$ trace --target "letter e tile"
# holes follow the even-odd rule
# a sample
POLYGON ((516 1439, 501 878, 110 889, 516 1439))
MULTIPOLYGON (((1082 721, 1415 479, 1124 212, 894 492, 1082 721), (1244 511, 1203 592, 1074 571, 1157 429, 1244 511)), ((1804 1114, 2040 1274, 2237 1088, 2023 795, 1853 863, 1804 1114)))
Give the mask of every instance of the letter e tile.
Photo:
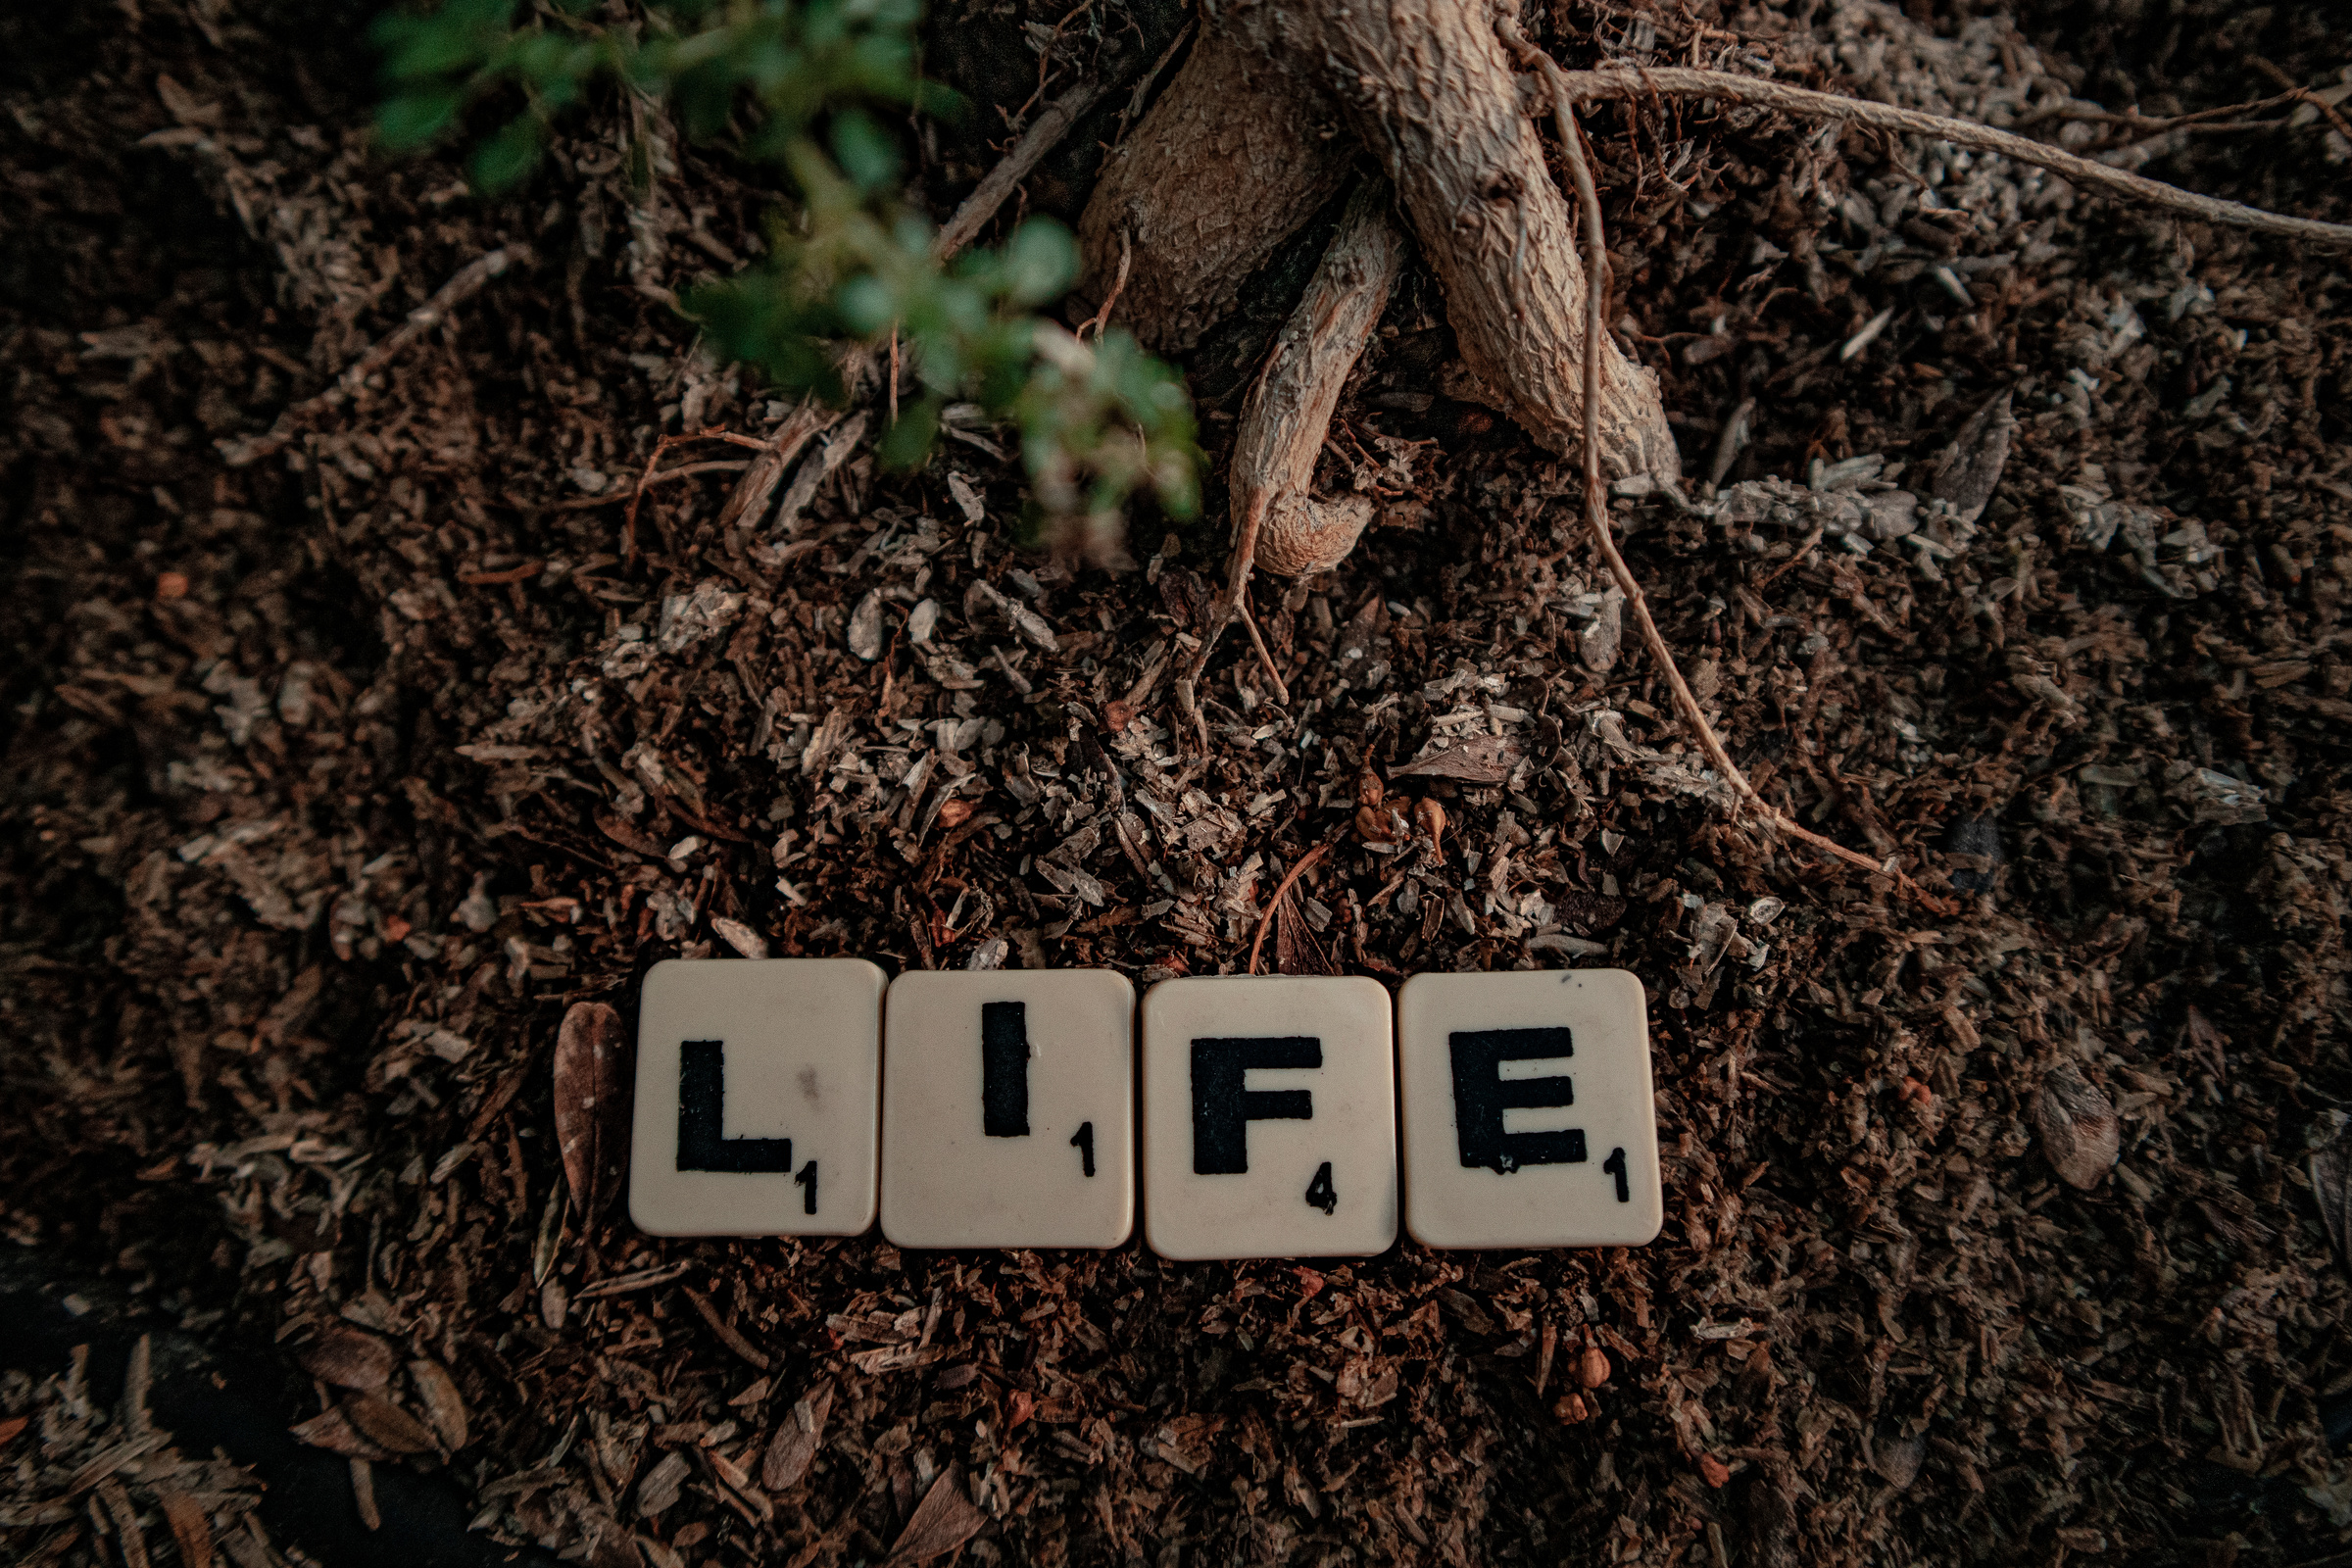
POLYGON ((1627 970, 1588 970, 1416 975, 1401 988, 1397 1005, 1406 1229, 1430 1247, 1509 1249, 1644 1245, 1655 1237, 1663 1219, 1643 989, 1627 970))
POLYGON ((1101 969, 979 972, 913 971, 899 976, 889 991, 884 1064, 881 1229, 890 1241, 904 1248, 1114 1248, 1128 1239, 1134 1216, 1133 987, 1124 976, 1101 969))
POLYGON ((1161 1255, 1181 1260, 1368 1255, 1394 1244, 1397 1227, 1394 1063, 1388 993, 1368 978, 1198 977, 1164 981, 1148 992, 1142 1005, 1145 1231, 1149 1246, 1161 1255))
POLYGON ((731 959, 664 960, 648 971, 642 988, 629 1195, 630 1217, 646 1233, 672 1236, 851 1235, 864 1231, 875 1219, 883 971, 862 959, 731 959))

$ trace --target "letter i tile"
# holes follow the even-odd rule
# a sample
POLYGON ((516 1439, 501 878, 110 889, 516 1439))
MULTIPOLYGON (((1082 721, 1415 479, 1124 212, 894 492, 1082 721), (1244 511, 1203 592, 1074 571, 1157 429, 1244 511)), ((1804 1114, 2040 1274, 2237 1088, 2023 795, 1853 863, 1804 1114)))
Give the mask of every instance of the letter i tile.
POLYGON ((1102 969, 965 972, 916 971, 900 975, 889 991, 884 1074, 881 1225, 887 1239, 905 1248, 1112 1248, 1131 1235, 1134 1210, 1133 987, 1122 975, 1102 969))
POLYGON ((1406 1228, 1416 1241, 1438 1249, 1642 1246, 1656 1237, 1663 1217, 1643 990, 1637 976, 1620 969, 1414 975, 1397 1000, 1406 1228))
POLYGON ((1180 1260, 1367 1255, 1393 1245, 1397 1229, 1394 1061, 1389 998, 1381 984, 1367 978, 1198 977, 1164 981, 1148 992, 1142 1005, 1145 1237, 1155 1253, 1180 1260))
POLYGON ((650 968, 642 988, 629 1194, 630 1218, 649 1234, 676 1236, 850 1235, 864 1231, 875 1219, 883 971, 862 959, 671 959, 650 968))

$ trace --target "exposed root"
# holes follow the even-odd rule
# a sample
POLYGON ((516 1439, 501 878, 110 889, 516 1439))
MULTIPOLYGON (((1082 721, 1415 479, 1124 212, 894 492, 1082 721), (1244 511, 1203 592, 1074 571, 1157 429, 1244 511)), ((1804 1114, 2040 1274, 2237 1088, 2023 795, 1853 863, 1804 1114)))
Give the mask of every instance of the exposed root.
POLYGON ((1544 57, 1553 93, 1569 105, 1590 100, 1653 97, 1713 99, 1774 110, 1808 119, 1834 121, 1936 138, 2048 170, 2079 185, 2212 222, 2290 237, 2337 248, 2352 248, 2352 226, 2292 217, 2188 191, 2010 132, 1959 120, 1805 89, 1767 79, 1687 68, 1625 69, 1569 73, 1544 57))
POLYGON ((1078 227, 1086 270, 1075 295, 1087 303, 1101 300, 1109 289, 1124 231, 1133 245, 1133 262, 1123 321, 1146 347, 1162 352, 1186 350, 1232 306, 1241 284, 1345 182, 1353 151, 1345 138, 1329 134, 1337 115, 1318 89, 1230 37, 1215 21, 1205 24, 1177 74, 1128 138, 1110 152, 1078 227))
POLYGON ((1601 403, 1597 425, 1582 417, 1586 385, 1574 368, 1583 355, 1588 279, 1576 243, 1574 215, 1546 169, 1542 142, 1521 109, 1519 83, 1488 7, 1470 0, 1390 0, 1368 7, 1347 0, 1298 0, 1281 5, 1234 0, 1225 23, 1307 89, 1327 93, 1394 185, 1399 210, 1444 291, 1446 315, 1467 369, 1542 446, 1571 457, 1589 430, 1597 428, 1604 469, 1612 478, 1641 474, 1674 478, 1681 467, 1655 374, 1604 338, 1593 395, 1601 403))
POLYGON ((1243 603, 1234 606, 1234 612, 1243 624, 1258 657, 1264 671, 1272 685, 1275 701, 1286 708, 1290 701, 1287 683, 1283 680, 1247 604, 1243 603))
MULTIPOLYGON (((1921 887, 1889 859, 1885 864, 1799 825, 1762 798, 1733 759, 1687 683, 1651 612, 1643 590, 1617 547, 1610 528, 1597 441, 1597 401, 1585 399, 1584 508, 1589 532, 1633 613, 1646 648, 1668 682, 1676 710, 1709 762, 1736 792, 1737 799, 1776 831, 1875 875, 1889 875, 1903 892, 1937 914, 1951 914, 1956 906, 1921 887)), ((1589 381, 1597 380, 1603 271, 1608 262, 1602 217, 1591 167, 1564 79, 1569 74, 1526 38, 1514 23, 1503 18, 1497 29, 1526 65, 1543 74, 1551 90, 1556 123, 1584 220, 1589 277, 1584 369, 1589 381)))
POLYGON ((1388 215, 1390 192, 1386 181, 1371 175, 1358 187, 1302 299, 1285 325, 1244 407, 1229 466, 1235 536, 1224 588, 1186 673, 1197 681, 1228 620, 1241 617, 1278 695, 1287 706, 1289 693, 1248 609, 1248 582, 1258 564, 1285 575, 1307 575, 1337 564, 1351 549, 1374 511, 1369 497, 1348 496, 1326 502, 1312 496, 1311 483, 1337 400, 1382 315, 1403 263, 1404 241, 1388 215))
POLYGON ((1370 497, 1355 495, 1320 501, 1310 488, 1339 397, 1377 325, 1403 266, 1406 244, 1389 215, 1392 193, 1386 180, 1373 175, 1361 181, 1299 304, 1286 322, 1270 360, 1243 408, 1230 464, 1230 481, 1237 531, 1252 511, 1261 515, 1256 564, 1281 575, 1303 576, 1334 566, 1348 555, 1375 511, 1370 497))

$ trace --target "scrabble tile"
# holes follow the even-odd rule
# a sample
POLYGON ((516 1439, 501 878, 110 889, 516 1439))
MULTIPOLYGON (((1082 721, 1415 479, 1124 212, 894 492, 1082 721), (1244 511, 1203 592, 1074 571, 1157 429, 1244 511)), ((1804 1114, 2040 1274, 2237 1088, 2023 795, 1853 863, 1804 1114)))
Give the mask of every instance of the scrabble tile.
POLYGON ((872 1224, 876 1206, 880 1034, 885 975, 861 959, 743 959, 664 960, 649 970, 642 988, 629 1198, 631 1219, 648 1234, 680 1236, 848 1235, 872 1224))
POLYGON ((1520 1248, 1643 1245, 1656 1236, 1662 1211, 1643 990, 1638 978, 1623 969, 1414 975, 1399 992, 1397 1011, 1406 1227, 1416 1241, 1437 1248, 1520 1248))
POLYGON ((1395 1243, 1397 1227, 1396 1151, 1391 1011, 1387 990, 1368 978, 1200 977, 1163 981, 1147 993, 1142 1007, 1145 1233, 1152 1250, 1173 1259, 1345 1256, 1377 1253, 1395 1243))
POLYGON ((1128 1239, 1134 1220, 1133 987, 1124 976, 1104 970, 905 972, 889 988, 885 1025, 881 1227, 889 1241, 906 1248, 1112 1248, 1128 1239))

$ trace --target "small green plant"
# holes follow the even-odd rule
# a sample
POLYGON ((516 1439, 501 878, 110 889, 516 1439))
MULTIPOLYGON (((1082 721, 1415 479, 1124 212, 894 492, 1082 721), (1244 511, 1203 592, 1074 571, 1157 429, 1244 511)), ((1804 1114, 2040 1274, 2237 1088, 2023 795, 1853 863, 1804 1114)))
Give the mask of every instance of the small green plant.
POLYGON ((842 399, 844 348, 894 343, 910 374, 907 394, 878 448, 883 461, 906 467, 925 459, 949 403, 966 400, 1018 426, 1034 500, 1033 530, 1102 559, 1118 554, 1120 510, 1131 495, 1148 489, 1169 513, 1188 516, 1197 504, 1193 415, 1181 378, 1115 328, 1088 344, 1036 313, 1064 292, 1077 270, 1073 238, 1051 220, 1025 220, 1001 247, 942 262, 929 223, 897 201, 900 150, 876 111, 954 112, 958 100, 913 69, 918 0, 671 0, 629 7, 620 0, 445 0, 435 9, 388 14, 376 24, 389 91, 377 117, 379 139, 392 151, 416 150, 458 133, 471 111, 506 106, 509 118, 471 149, 468 168, 477 189, 493 195, 517 187, 539 163, 557 119, 606 89, 671 102, 689 136, 727 140, 744 156, 779 168, 798 191, 798 206, 771 219, 767 259, 736 276, 690 290, 680 301, 722 355, 750 363, 781 388, 842 399))

